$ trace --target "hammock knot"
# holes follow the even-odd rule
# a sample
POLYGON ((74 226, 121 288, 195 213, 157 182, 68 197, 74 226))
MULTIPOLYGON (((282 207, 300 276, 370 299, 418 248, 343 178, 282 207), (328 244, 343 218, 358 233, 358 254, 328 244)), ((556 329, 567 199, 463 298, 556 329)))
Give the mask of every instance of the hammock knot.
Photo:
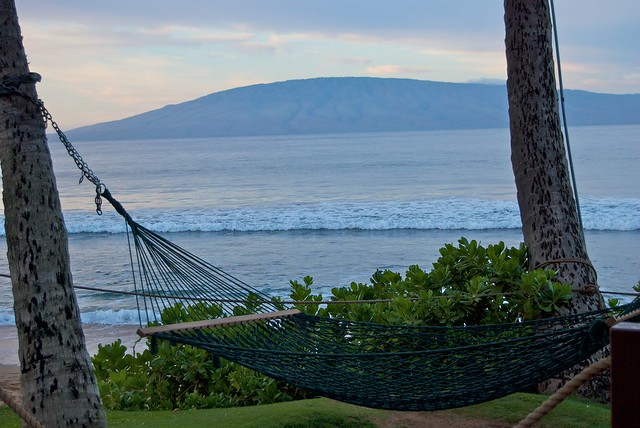
POLYGON ((96 204, 100 210, 99 201, 101 205, 101 198, 103 197, 109 201, 118 214, 122 216, 130 227, 134 227, 135 223, 129 214, 124 208, 121 203, 116 200, 112 195, 106 186, 99 184, 96 189, 97 194, 96 199, 96 204))
POLYGON ((572 292, 582 294, 590 297, 600 293, 600 291, 597 285, 593 284, 587 284, 579 288, 575 287, 572 288, 572 292))
POLYGON ((587 284, 579 291, 588 296, 593 296, 599 293, 599 288, 594 284, 587 284))

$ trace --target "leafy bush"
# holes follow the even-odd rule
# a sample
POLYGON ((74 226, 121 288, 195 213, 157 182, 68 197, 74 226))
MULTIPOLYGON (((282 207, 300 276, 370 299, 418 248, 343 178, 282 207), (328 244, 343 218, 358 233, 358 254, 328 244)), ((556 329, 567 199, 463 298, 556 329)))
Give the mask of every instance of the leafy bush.
MULTIPOLYGON (((523 243, 518 247, 507 248, 503 242, 483 247, 474 240, 469 241, 462 237, 456 246, 449 244, 440 249, 440 256, 428 273, 416 265, 410 266, 404 276, 389 270, 376 271, 368 284, 352 282, 349 286, 333 288, 330 300, 335 302, 355 300, 390 300, 386 302, 367 304, 331 304, 321 308, 312 303, 297 303, 298 309, 316 315, 379 323, 418 325, 462 325, 499 323, 553 316, 566 304, 571 294, 571 286, 553 281, 556 274, 553 270, 541 270, 527 271, 527 252, 523 243)), ((305 277, 302 283, 291 281, 291 298, 301 302, 313 302, 322 301, 323 295, 312 293, 313 278, 305 277)))
POLYGON ((164 410, 242 406, 280 402, 309 397, 305 392, 241 366, 224 360, 214 362, 211 354, 206 351, 184 345, 172 345, 167 342, 159 342, 157 354, 153 355, 148 349, 135 355, 127 354, 127 348, 118 340, 112 344, 99 345, 97 354, 92 358, 98 380, 102 400, 105 408, 113 410, 164 410))
MULTIPOLYGON (((343 303, 318 305, 323 299, 323 295, 312 293, 313 279, 307 275, 302 282, 291 281, 290 298, 298 302, 296 306, 304 312, 316 315, 379 323, 418 325, 455 325, 510 322, 554 315, 569 300, 572 287, 553 281, 556 272, 549 270, 527 271, 527 251, 523 244, 518 247, 506 248, 503 242, 483 248, 476 242, 461 238, 456 246, 449 244, 440 249, 440 257, 428 273, 416 265, 410 267, 404 275, 387 270, 374 272, 369 284, 356 283, 332 289, 330 300, 343 303), (345 301, 383 300, 377 303, 349 304, 345 301)), ((230 362, 213 357, 206 351, 189 346, 160 342, 154 355, 148 350, 133 356, 119 340, 109 345, 101 345, 92 360, 96 371, 102 400, 107 409, 183 409, 239 406, 279 402, 309 397, 304 391, 230 362)), ((198 303, 190 306, 177 304, 162 313, 162 323, 174 323, 223 316, 220 306, 198 303)), ((244 305, 235 308, 234 315, 253 313, 260 304, 258 296, 250 295, 244 305)))

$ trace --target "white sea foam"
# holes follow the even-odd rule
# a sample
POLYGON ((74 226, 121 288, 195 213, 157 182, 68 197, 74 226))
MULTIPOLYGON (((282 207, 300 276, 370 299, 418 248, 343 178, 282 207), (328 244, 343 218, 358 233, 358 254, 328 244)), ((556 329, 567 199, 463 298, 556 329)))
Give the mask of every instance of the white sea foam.
POLYGON ((81 319, 83 323, 92 324, 107 324, 105 325, 119 324, 130 325, 139 323, 138 311, 133 309, 123 309, 113 310, 110 309, 106 310, 98 310, 87 312, 81 312, 81 319))
MULTIPOLYGON (((518 205, 513 201, 449 198, 417 201, 367 202, 328 202, 312 204, 297 204, 240 208, 223 210, 142 210, 130 213, 137 222, 152 230, 159 232, 170 232, 265 231, 318 230, 390 230, 407 229, 430 230, 459 230, 516 229, 521 227, 518 205)), ((628 231, 640 230, 640 199, 588 199, 582 202, 582 211, 584 227, 589 230, 628 231)), ((72 212, 64 215, 69 233, 121 233, 125 231, 125 224, 118 214, 108 213, 100 217, 92 213, 72 212)))
POLYGON ((15 323, 15 316, 13 312, 14 311, 4 310, 0 310, 0 325, 14 325, 15 323))
MULTIPOLYGON (((116 310, 109 309, 105 310, 95 310, 81 313, 81 318, 82 322, 87 324, 108 325, 134 325, 139 324, 139 320, 138 311, 134 309, 118 309, 116 310)), ((15 325, 15 318, 12 311, 0 310, 0 325, 15 325)))

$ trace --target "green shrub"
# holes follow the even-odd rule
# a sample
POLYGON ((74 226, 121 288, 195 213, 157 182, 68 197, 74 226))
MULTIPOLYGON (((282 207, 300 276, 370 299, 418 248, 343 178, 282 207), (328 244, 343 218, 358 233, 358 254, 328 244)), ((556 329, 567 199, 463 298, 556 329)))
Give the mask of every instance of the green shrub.
POLYGON ((134 356, 126 353, 127 349, 119 340, 112 344, 99 346, 97 354, 92 358, 104 407, 113 410, 163 410, 243 406, 288 401, 295 399, 310 398, 305 392, 241 366, 221 359, 219 367, 207 351, 184 345, 172 345, 167 342, 159 342, 157 354, 153 355, 147 350, 134 356))
MULTIPOLYGON (((523 243, 518 247, 507 248, 503 242, 485 247, 461 237, 457 246, 447 243, 440 251, 440 256, 428 273, 416 265, 410 266, 404 276, 388 270, 376 271, 370 280, 370 284, 352 283, 348 286, 333 288, 330 300, 336 302, 354 300, 389 300, 389 302, 356 305, 335 303, 322 308, 315 304, 298 303, 298 309, 311 314, 369 322, 417 325, 463 325, 501 323, 556 315, 571 296, 571 287, 554 281, 556 273, 551 270, 541 270, 527 271, 527 252, 523 243)), ((302 283, 291 281, 291 296, 295 301, 306 302, 322 301, 323 296, 312 292, 313 278, 305 277, 302 283)))

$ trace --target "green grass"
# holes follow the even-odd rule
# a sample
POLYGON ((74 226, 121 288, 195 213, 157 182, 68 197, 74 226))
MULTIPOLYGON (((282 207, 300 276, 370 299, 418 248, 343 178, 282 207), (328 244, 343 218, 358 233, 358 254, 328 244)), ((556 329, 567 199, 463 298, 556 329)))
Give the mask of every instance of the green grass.
MULTIPOLYGON (((397 413, 359 407, 324 399, 315 399, 293 402, 251 407, 184 411, 130 412, 124 411, 110 411, 106 413, 111 427, 148 427, 159 428, 183 426, 194 428, 213 426, 223 428, 373 428, 386 419, 394 417, 397 413)), ((608 406, 570 398, 562 403, 541 421, 536 428, 594 428, 610 426, 610 410, 608 406)), ((441 412, 472 417, 489 421, 515 424, 544 401, 545 397, 531 394, 515 394, 498 400, 474 406, 441 412)), ((19 418, 6 407, 0 407, 0 428, 17 428, 21 426, 19 418)))
MULTIPOLYGON (((589 428, 610 427, 611 410, 609 406, 575 398, 568 398, 536 424, 536 428, 589 428)), ((546 396, 531 394, 518 393, 496 400, 482 404, 454 410, 452 412, 482 419, 507 422, 514 424, 522 420, 532 411, 545 401, 546 396)))

